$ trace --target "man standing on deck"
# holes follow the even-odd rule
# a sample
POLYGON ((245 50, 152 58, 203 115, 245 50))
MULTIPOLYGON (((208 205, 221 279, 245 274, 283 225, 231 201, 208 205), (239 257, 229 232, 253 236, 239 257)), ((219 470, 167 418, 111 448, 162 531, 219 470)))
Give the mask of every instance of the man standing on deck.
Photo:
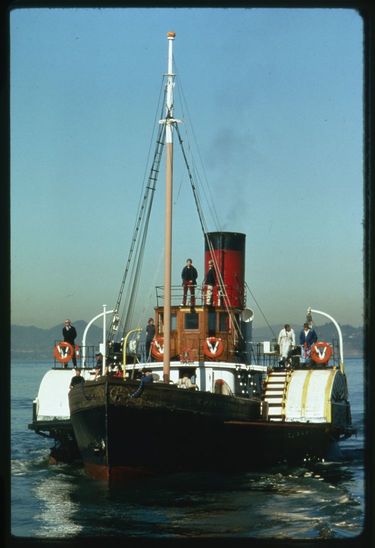
POLYGON ((149 318, 146 328, 145 350, 146 354, 146 361, 152 361, 152 357, 150 352, 151 344, 152 341, 155 335, 155 327, 154 320, 153 318, 149 318))
POLYGON ((301 347, 301 362, 303 363, 309 360, 311 351, 311 346, 317 342, 317 335, 314 329, 310 327, 308 323, 304 323, 303 328, 300 333, 300 340, 299 340, 301 347))
POLYGON ((195 289, 198 273, 194 266, 192 264, 192 259, 187 259, 186 264, 181 273, 183 290, 183 299, 182 306, 186 305, 187 294, 188 288, 190 291, 190 297, 191 295, 190 302, 191 306, 195 306, 195 289))
POLYGON ((289 355, 290 350, 295 346, 295 333, 289 324, 285 324, 283 330, 282 328, 280 332, 278 337, 279 351, 281 360, 278 362, 282 365, 284 365, 289 355))
POLYGON ((206 305, 211 306, 212 306, 213 302, 213 293, 214 287, 216 284, 216 275, 214 267, 214 263, 213 260, 209 260, 208 265, 209 267, 204 281, 206 293, 205 298, 206 296, 206 305))
MULTIPOLYGON (((72 358, 73 366, 76 367, 77 365, 76 355, 75 344, 75 340, 77 336, 77 333, 75 327, 70 323, 72 322, 68 319, 64 321, 64 326, 62 330, 64 341, 72 345, 73 349, 73 353, 72 358)), ((65 363, 63 367, 67 367, 67 363, 65 363)))

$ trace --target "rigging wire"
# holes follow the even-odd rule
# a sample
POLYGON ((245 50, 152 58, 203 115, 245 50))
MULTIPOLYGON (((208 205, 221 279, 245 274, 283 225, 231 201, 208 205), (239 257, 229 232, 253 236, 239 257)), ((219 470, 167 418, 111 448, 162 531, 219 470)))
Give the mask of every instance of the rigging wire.
MULTIPOLYGON (((177 131, 184 158, 193 192, 201 225, 210 253, 211 259, 213 260, 216 273, 219 281, 219 285, 224 288, 223 280, 221 274, 214 251, 213 246, 207 235, 207 225, 204 219, 199 197, 197 186, 194 184, 192 172, 189 167, 186 154, 184 150, 183 141, 177 126, 177 131)), ((203 162, 197 142, 193 126, 190 121, 190 116, 188 116, 189 124, 185 125, 187 138, 188 136, 187 126, 189 126, 191 131, 202 169, 208 193, 211 194, 206 175, 203 162)), ((207 199, 207 194, 204 185, 200 184, 211 214, 218 231, 222 231, 221 226, 214 204, 214 199, 207 199)), ((181 99, 182 111, 186 110, 189 115, 189 107, 183 91, 182 80, 179 73, 179 81, 178 92, 181 99)), ((224 289, 224 303, 229 313, 230 311, 230 304, 226 293, 224 289)), ((236 318, 233 314, 232 320, 240 336, 243 337, 236 318)), ((195 180, 200 182, 200 178, 193 162, 193 169, 195 176, 195 180)), ((262 311, 261 312, 266 322, 275 337, 275 334, 267 321, 262 311)), ((255 302, 255 298, 251 292, 246 282, 245 283, 246 287, 248 288, 255 302)), ((191 154, 190 143, 188 138, 188 147, 191 154)), ((257 303, 259 310, 261 309, 257 303)))
MULTIPOLYGON (((107 333, 107 338, 110 342, 113 338, 116 330, 114 321, 120 310, 121 303, 134 251, 136 249, 136 257, 133 264, 131 280, 128 284, 129 288, 128 295, 128 306, 125 305, 122 312, 119 332, 124 332, 126 326, 130 323, 130 319, 134 308, 134 303, 138 287, 140 266, 141 266, 144 254, 144 249, 156 184, 160 168, 161 157, 164 144, 165 125, 159 125, 153 159, 148 178, 146 182, 144 174, 143 194, 140 198, 136 218, 130 249, 114 311, 114 316, 107 333), (141 240, 139 240, 139 234, 143 234, 141 240)), ((160 90, 157 111, 159 111, 161 102, 163 110, 165 98, 166 89, 164 89, 163 101, 161 101, 162 92, 160 90)), ((153 137, 155 130, 156 124, 154 122, 152 135, 153 137)), ((149 155, 150 157, 151 145, 150 143, 149 155)))
MULTIPOLYGON (((141 267, 143 262, 145 247, 152 207, 164 144, 165 132, 165 125, 160 123, 152 163, 147 181, 145 181, 147 167, 144 174, 143 197, 141 193, 132 239, 130 250, 114 312, 114 319, 119 311, 129 271, 130 271, 130 280, 121 317, 119 332, 125 333, 130 327, 133 318, 135 304, 139 286, 141 267), (135 254, 134 263, 130 265, 135 254)), ((177 133, 194 198, 202 231, 206 240, 210 255, 214 263, 215 269, 222 292, 223 301, 228 314, 239 336, 243 338, 237 318, 233 312, 225 288, 213 246, 208 235, 208 227, 204 216, 198 187, 194 180, 192 171, 189 164, 177 122, 173 124, 177 133)), ((201 186, 215 225, 219 231, 220 224, 213 200, 207 200, 207 194, 201 182, 201 186)), ((115 330, 113 320, 108 332, 108 340, 112 340, 115 330)), ((180 86, 180 92, 182 108, 183 109, 185 104, 188 112, 188 106, 180 86)), ((196 146, 202 167, 207 188, 210 189, 204 170, 198 147, 196 146)), ((165 86, 161 114, 159 119, 163 119, 163 113, 166 91, 165 86)), ((188 147, 191 157, 192 152, 188 138, 188 147)), ((157 106, 160 107, 161 90, 157 106)), ((195 139, 193 128, 190 122, 192 134, 195 139)), ((193 171, 197 173, 194 162, 193 163, 193 171)), ((150 158, 151 148, 150 144, 148 159, 150 158)), ((200 179, 197 175, 195 180, 199 183, 200 179)), ((154 122, 154 128, 158 126, 154 122)))
POLYGON ((276 334, 275 333, 264 314, 254 295, 251 290, 246 281, 245 283, 246 287, 249 292, 251 295, 261 314, 268 327, 273 335, 274 338, 276 338, 276 334))
POLYGON ((155 142, 155 138, 154 138, 156 131, 158 127, 158 134, 160 129, 158 122, 158 120, 164 115, 162 114, 164 106, 166 94, 165 79, 164 75, 162 78, 156 109, 155 111, 154 120, 152 126, 152 130, 151 137, 149 143, 149 147, 146 161, 144 174, 142 179, 143 183, 141 192, 140 193, 138 208, 140 209, 143 195, 143 190, 149 178, 150 177, 146 178, 148 169, 150 162, 152 148, 155 142), (158 113, 161 109, 161 115, 158 113))
MULTIPOLYGON (((194 198, 202 231, 208 246, 211 258, 213 260, 216 274, 218 278, 219 285, 222 289, 222 295, 225 307, 230 318, 239 337, 243 339, 243 335, 235 315, 231 309, 231 304, 227 295, 213 246, 207 234, 208 230, 207 224, 204 216, 199 195, 199 191, 197 186, 194 182, 193 174, 188 161, 180 131, 176 124, 176 129, 178 137, 193 193, 194 198)), ((204 192, 207 203, 213 219, 218 231, 221 231, 221 227, 216 210, 213 199, 208 200, 206 192, 204 192)), ((204 169, 204 165, 202 160, 192 124, 189 123, 193 137, 194 137, 202 170, 205 176, 206 184, 210 194, 210 188, 207 182, 207 178, 204 169)), ((184 113, 184 104, 186 107, 186 111, 189 111, 187 102, 183 93, 183 87, 181 83, 181 78, 179 75, 179 80, 180 84, 178 88, 181 98, 182 110, 184 113)), ((188 139, 188 146, 191 156, 192 152, 188 139)), ((199 176, 195 179, 199 182, 199 176)), ((204 191, 204 187, 201 183, 201 187, 204 191)), ((193 169, 196 167, 193 162, 193 169)), ((186 129, 186 134, 188 137, 188 132, 186 129)))
MULTIPOLYGON (((142 212, 143 216, 136 230, 134 237, 134 245, 137 244, 135 257, 136 258, 133 264, 132 275, 130 279, 129 288, 127 295, 127 306, 124 306, 125 315, 123 320, 122 331, 124 332, 128 330, 130 326, 134 309, 134 304, 136 299, 140 276, 139 275, 144 255, 145 246, 156 185, 164 143, 165 126, 161 125, 159 132, 159 136, 149 179, 149 184, 146 190, 145 197, 147 204, 142 212)), ((131 256, 129 256, 128 263, 130 266, 131 256)))
MULTIPOLYGON (((127 311, 124 322, 123 327, 123 332, 127 332, 130 328, 133 319, 134 309, 136 299, 138 292, 140 277, 140 273, 143 261, 145 248, 145 244, 147 236, 150 217, 152 204, 152 200, 151 198, 148 210, 146 216, 144 229, 142 233, 142 237, 139 243, 139 249, 137 254, 138 258, 135 264, 134 272, 132 276, 133 284, 131 289, 129 293, 130 297, 128 303, 127 311)), ((152 193, 152 198, 154 195, 152 193)))
POLYGON ((158 253, 158 259, 153 270, 153 275, 152 280, 149 285, 149 293, 147 298, 143 299, 143 304, 142 309, 139 310, 137 320, 137 325, 140 325, 145 318, 147 313, 147 319, 150 315, 148 311, 150 307, 153 308, 154 302, 155 288, 157 284, 157 280, 160 276, 161 268, 162 270, 163 257, 162 253, 158 253))
POLYGON ((192 171, 194 174, 194 179, 200 184, 208 209, 213 220, 213 223, 217 231, 221 231, 221 225, 215 206, 215 201, 212 195, 211 188, 208 181, 198 143, 192 123, 190 122, 191 118, 188 103, 184 94, 181 75, 179 71, 179 85, 177 88, 177 92, 180 98, 182 117, 187 123, 185 125, 185 131, 187 138, 188 148, 191 158, 193 158, 192 149, 189 138, 189 129, 191 133, 191 140, 197 153, 197 154, 203 175, 203 182, 202 182, 194 162, 192 162, 192 171), (186 111, 186 117, 185 114, 185 109, 186 111))
POLYGON ((194 182, 188 161, 179 129, 176 123, 176 130, 184 159, 193 193, 194 198, 202 231, 207 243, 210 253, 211 258, 214 263, 216 273, 219 280, 219 285, 223 290, 222 295, 227 312, 230 317, 239 337, 243 339, 243 336, 237 319, 231 308, 231 304, 225 289, 225 287, 211 240, 208 236, 208 229, 200 202, 198 190, 194 182))

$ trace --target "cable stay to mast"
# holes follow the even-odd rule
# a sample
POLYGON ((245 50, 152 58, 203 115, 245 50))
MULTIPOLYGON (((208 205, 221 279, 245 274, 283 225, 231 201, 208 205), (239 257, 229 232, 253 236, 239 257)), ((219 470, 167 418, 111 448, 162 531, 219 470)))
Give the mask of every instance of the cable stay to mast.
MULTIPOLYGON (((224 285, 214 252, 213 246, 206 235, 208 231, 206 222, 205 222, 202 208, 197 190, 197 186, 194 182, 192 171, 189 166, 183 143, 183 142, 178 126, 177 128, 177 132, 184 159, 187 169, 190 182, 192 188, 201 227, 209 249, 211 258, 214 263, 215 269, 218 275, 218 281, 224 289, 224 285)), ((215 208, 213 199, 208 199, 206 193, 205 193, 203 184, 199 185, 203 191, 209 209, 217 231, 221 231, 219 219, 215 208)), ((230 304, 224 291, 224 303, 231 317, 237 331, 240 337, 243 338, 242 332, 234 315, 230 313, 230 304)), ((188 113, 188 105, 183 92, 183 87, 181 84, 181 77, 179 77, 180 84, 177 89, 181 100, 182 110, 184 114, 184 105, 188 113)), ((275 338, 275 334, 249 287, 245 281, 245 285, 261 313, 266 323, 275 338)), ((199 147, 197 145, 196 139, 193 126, 189 123, 191 132, 198 154, 203 173, 204 175, 204 165, 200 155, 199 147)), ((205 175, 205 179, 208 190, 210 190, 205 175)), ((199 178, 196 173, 196 180, 199 180, 199 178)))
POLYGON ((222 298, 223 297, 225 307, 235 329, 239 337, 243 339, 243 336, 237 319, 231 308, 231 304, 226 293, 224 284, 212 243, 208 236, 208 228, 205 219, 196 185, 195 185, 185 151, 182 138, 178 126, 176 125, 176 130, 187 170, 189 179, 193 193, 195 203, 202 231, 210 252, 210 256, 214 263, 215 270, 218 277, 219 287, 223 288, 222 298))
MULTIPOLYGON (((192 161, 192 172, 195 174, 190 178, 196 180, 200 185, 200 187, 206 202, 207 208, 211 216, 216 231, 222 231, 221 223, 215 207, 215 200, 210 194, 211 190, 207 178, 197 138, 192 123, 190 122, 191 118, 187 101, 184 94, 181 76, 179 75, 179 85, 177 88, 177 92, 179 96, 181 105, 182 117, 186 134, 188 146, 188 150, 190 151, 192 160, 194 160, 192 152, 192 147, 190 146, 189 135, 190 134, 190 139, 194 146, 199 162, 200 167, 198 171, 194 161, 192 161), (200 172, 203 176, 203 183, 200 174, 200 172)), ((180 138, 180 144, 182 141, 180 138)), ((187 164, 187 159, 185 163, 187 164)))
POLYGON ((149 175, 144 191, 143 197, 140 202, 135 224, 129 253, 120 287, 118 297, 114 309, 114 316, 107 333, 107 340, 111 342, 115 338, 116 332, 123 333, 129 330, 133 314, 139 281, 139 274, 141 270, 151 211, 159 172, 163 149, 165 142, 165 126, 160 125, 158 131, 154 153, 149 175), (128 275, 131 268, 131 276, 128 285, 127 300, 124 305, 121 320, 118 315, 120 310, 121 303, 128 275))
MULTIPOLYGON (((231 308, 231 304, 226 293, 224 284, 212 243, 207 236, 208 232, 208 228, 202 208, 197 186, 194 180, 193 174, 189 164, 182 137, 178 127, 176 124, 176 130, 178 138, 193 194, 201 228, 210 253, 210 257, 213 261, 219 284, 222 289, 222 295, 225 307, 235 329, 239 337, 243 339, 243 335, 236 317, 231 308)), ((217 231, 221 231, 219 219, 215 208, 213 199, 208 199, 202 183, 201 187, 205 196, 208 208, 210 212, 217 231)), ((184 114, 184 104, 188 112, 188 105, 183 92, 183 87, 181 84, 181 77, 179 77, 179 82, 178 91, 180 96, 182 108, 182 114, 184 114)), ((202 168, 204 173, 204 167, 196 141, 194 129, 190 122, 191 133, 194 139, 202 168)), ((206 181, 208 192, 210 189, 206 181)), ((196 176, 197 182, 200 177, 196 176)))
POLYGON ((268 327, 273 335, 273 336, 275 339, 277 338, 275 333, 264 314, 254 295, 246 281, 245 283, 246 287, 250 293, 261 314, 268 327))
MULTIPOLYGON (((162 156, 165 144, 167 123, 160 123, 157 135, 153 158, 147 181, 139 204, 129 252, 114 311, 112 321, 107 332, 107 339, 110 343, 122 336, 131 329, 134 312, 138 291, 150 218, 162 156), (125 301, 122 307, 121 318, 119 315, 121 304, 125 293, 125 301)), ((231 308, 231 304, 228 297, 213 246, 208 236, 208 228, 203 211, 197 185, 194 180, 178 125, 177 120, 170 120, 177 134, 193 195, 201 228, 215 268, 224 304, 233 326, 239 337, 243 339, 238 320, 231 308)), ((208 200, 206 195, 207 203, 217 228, 219 222, 213 201, 208 200)), ((165 86, 160 119, 163 118, 163 112, 167 90, 167 86, 165 86)), ((160 107, 160 95, 158 104, 160 107)), ((183 99, 181 103, 187 102, 183 99)))

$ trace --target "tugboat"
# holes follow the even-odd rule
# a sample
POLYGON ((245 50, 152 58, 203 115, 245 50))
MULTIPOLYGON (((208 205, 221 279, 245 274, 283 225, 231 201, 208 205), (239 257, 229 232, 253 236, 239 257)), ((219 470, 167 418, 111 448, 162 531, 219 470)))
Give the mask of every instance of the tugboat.
MULTIPOLYGON (((204 232, 205 252, 205 273, 212 260, 217 282, 211 302, 206 302, 204 294, 199 306, 195 294, 190 294, 190 307, 182 298, 182 306, 173 302, 177 290, 171 286, 171 256, 173 133, 178 130, 178 123, 173 114, 173 43, 176 33, 168 33, 168 62, 165 115, 160 124, 164 130, 166 150, 166 191, 165 272, 160 304, 155 309, 156 335, 152 343, 153 363, 140 363, 129 368, 123 359, 124 378, 116 378, 106 374, 69 392, 69 402, 72 425, 86 471, 94 478, 116 481, 133 474, 154 472, 161 469, 224 466, 247 466, 257 462, 325 456, 332 441, 351 435, 350 408, 341 352, 339 367, 327 365, 332 349, 327 343, 317 342, 312 350, 311 365, 304 363, 300 369, 300 358, 295 358, 293 367, 276 370, 276 352, 265 344, 257 356, 248 338, 253 314, 245 305, 244 267, 245 263, 245 234, 204 232), (153 382, 135 380, 135 372, 152 373, 153 382)), ((310 309, 307 316, 311 324, 310 309)))
MULTIPOLYGON (((160 121, 154 159, 135 227, 134 236, 117 302, 112 311, 99 314, 103 319, 103 332, 101 374, 92 379, 93 365, 88 358, 84 337, 81 350, 84 382, 68 390, 67 380, 49 412, 49 435, 58 439, 62 459, 66 447, 72 456, 77 450, 90 477, 115 483, 134 476, 173 470, 236 467, 248 468, 260 464, 326 458, 335 443, 353 434, 344 363, 341 331, 336 321, 326 313, 308 308, 305 319, 311 327, 315 313, 332 320, 337 329, 339 345, 317 340, 306 356, 296 347, 285 362, 281 361, 276 343, 272 341, 253 342, 252 337, 253 312, 246 303, 245 262, 245 234, 234 232, 211 232, 207 230, 191 173, 188 169, 203 234, 205 280, 211 268, 216 283, 190 287, 190 303, 184 290, 171 284, 173 136, 176 132, 183 148, 177 121, 173 116, 174 101, 173 44, 176 33, 168 33, 168 65, 165 95, 165 115, 160 121), (139 329, 132 329, 125 319, 119 331, 119 311, 123 293, 129 298, 124 308, 128 311, 134 306, 135 289, 125 292, 126 274, 135 271, 134 288, 137 284, 143 253, 136 240, 144 242, 164 145, 166 149, 165 270, 163 287, 157 287, 155 313, 155 335, 151 344, 151 356, 140 358, 139 329), (113 314, 107 331, 106 315, 113 314), (57 413, 58 401, 65 411, 61 414, 57 413)), ((34 408, 33 428, 38 431, 38 423, 45 422, 40 414, 48 391, 41 388, 49 379, 55 383, 64 370, 56 366, 43 381, 34 408)))

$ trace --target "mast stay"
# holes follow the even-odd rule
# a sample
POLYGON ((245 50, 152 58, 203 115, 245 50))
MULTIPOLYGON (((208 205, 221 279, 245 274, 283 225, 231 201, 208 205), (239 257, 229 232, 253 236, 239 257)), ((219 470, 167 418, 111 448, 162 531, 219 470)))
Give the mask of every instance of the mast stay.
POLYGON ((212 243, 208 236, 208 229, 196 186, 189 166, 181 135, 177 125, 176 129, 183 156, 187 170, 189 179, 191 186, 202 231, 208 246, 210 253, 210 257, 214 263, 214 267, 219 283, 219 287, 221 287, 225 307, 235 329, 239 337, 244 338, 236 317, 231 308, 231 304, 228 298, 221 273, 214 250, 212 243))
POLYGON ((107 339, 109 343, 114 342, 117 332, 123 336, 130 329, 136 300, 149 223, 164 146, 166 144, 166 200, 165 223, 165 256, 164 291, 165 298, 164 307, 164 360, 163 377, 165 382, 169 382, 171 285, 172 212, 173 179, 173 129, 176 129, 178 138, 193 194, 201 228, 213 261, 219 285, 222 289, 223 301, 234 328, 240 338, 244 338, 237 319, 231 308, 231 304, 226 293, 220 270, 214 251, 213 245, 207 235, 208 229, 197 188, 189 165, 182 138, 178 125, 181 121, 173 118, 173 94, 175 74, 173 72, 173 42, 176 34, 168 31, 168 70, 166 76, 167 80, 164 91, 162 109, 165 109, 165 116, 160 115, 159 126, 153 159, 144 193, 138 210, 132 238, 131 245, 114 311, 113 318, 107 333, 107 339), (126 296, 121 318, 118 316, 124 292, 126 296), (126 282, 129 272, 131 277, 125 293, 126 282))
POLYGON ((147 236, 148 228, 160 166, 165 139, 165 126, 160 125, 159 127, 153 159, 144 193, 137 214, 129 253, 114 310, 114 316, 107 333, 107 339, 110 343, 118 331, 123 334, 129 330, 135 303, 139 279, 139 274, 143 260, 145 244, 147 236), (127 301, 124 306, 120 322, 120 326, 118 326, 118 316, 125 287, 128 275, 131 268, 131 280, 129 283, 129 290, 127 293, 127 301), (133 259, 134 251, 136 257, 133 259))

